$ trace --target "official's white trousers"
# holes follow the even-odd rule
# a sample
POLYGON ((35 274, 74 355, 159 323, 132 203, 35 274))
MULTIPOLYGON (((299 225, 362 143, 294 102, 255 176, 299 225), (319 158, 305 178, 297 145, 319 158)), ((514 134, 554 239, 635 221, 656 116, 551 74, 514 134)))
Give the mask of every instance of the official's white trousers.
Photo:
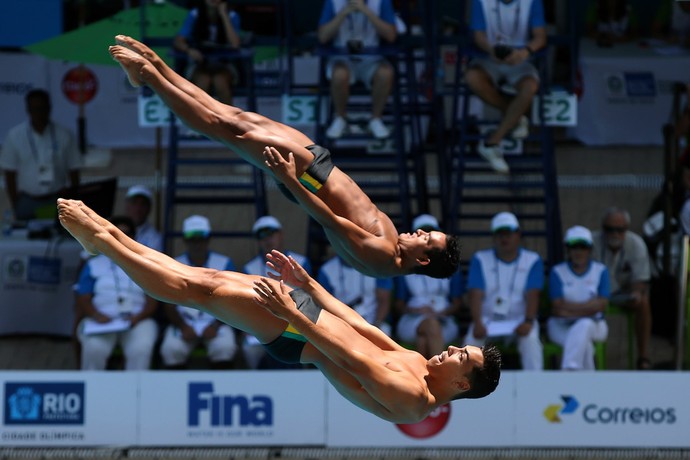
POLYGON ((565 370, 595 370, 594 355, 594 342, 600 342, 606 340, 608 333, 608 326, 604 319, 596 320, 588 317, 576 319, 552 317, 547 321, 547 332, 550 340, 562 346, 563 352, 561 368, 565 370))

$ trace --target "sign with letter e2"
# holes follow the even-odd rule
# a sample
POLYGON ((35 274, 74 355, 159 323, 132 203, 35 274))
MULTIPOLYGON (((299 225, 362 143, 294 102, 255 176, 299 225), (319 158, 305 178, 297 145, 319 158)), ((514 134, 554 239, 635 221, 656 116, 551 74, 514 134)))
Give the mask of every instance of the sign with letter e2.
MULTIPOLYGON (((140 127, 169 127, 170 121, 172 115, 170 110, 160 98, 159 96, 147 88, 143 88, 138 97, 138 123, 140 127)), ((175 122, 179 124, 179 119, 175 122)))
MULTIPOLYGON (((544 95, 543 103, 544 119, 544 124, 548 126, 577 126, 577 109, 578 101, 576 95, 562 91, 555 91, 544 95)), ((540 123, 539 96, 535 96, 532 106, 532 117, 534 125, 540 123)))

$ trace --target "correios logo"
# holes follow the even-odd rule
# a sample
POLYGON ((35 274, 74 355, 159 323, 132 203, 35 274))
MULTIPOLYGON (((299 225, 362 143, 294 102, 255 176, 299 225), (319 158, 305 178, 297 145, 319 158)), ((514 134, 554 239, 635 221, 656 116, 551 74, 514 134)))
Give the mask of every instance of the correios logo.
POLYGON ((396 425, 399 430, 410 437, 418 439, 425 439, 434 436, 443 430, 447 424, 450 418, 451 408, 450 404, 447 403, 437 408, 428 416, 422 421, 412 424, 398 424, 396 425))
POLYGON ((577 409, 579 405, 578 401, 573 397, 568 395, 564 395, 560 397, 563 400, 564 404, 554 404, 547 406, 543 413, 545 417, 549 422, 554 423, 560 423, 561 421, 559 415, 565 415, 574 413, 577 409))
MULTIPOLYGON (((591 403, 583 406, 581 410, 582 420, 588 424, 651 424, 655 425, 664 424, 676 424, 677 418, 674 407, 613 407, 591 403)), ((580 404, 573 396, 562 395, 563 404, 554 404, 547 406, 543 413, 544 417, 551 423, 559 423, 563 420, 559 416, 575 414, 580 404)))

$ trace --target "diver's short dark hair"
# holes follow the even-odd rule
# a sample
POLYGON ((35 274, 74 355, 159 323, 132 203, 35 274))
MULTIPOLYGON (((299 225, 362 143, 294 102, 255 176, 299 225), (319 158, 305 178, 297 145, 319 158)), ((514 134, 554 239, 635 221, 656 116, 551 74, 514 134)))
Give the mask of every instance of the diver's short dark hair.
POLYGON ((475 367, 469 376, 470 389, 459 394, 455 399, 475 399, 484 397, 493 392, 499 384, 501 363, 501 355, 499 351, 496 347, 490 345, 481 348, 484 359, 483 367, 475 367))
POLYGON ((446 234, 446 246, 443 250, 433 249, 425 253, 429 257, 430 261, 427 265, 417 266, 413 269, 413 273, 420 274, 436 278, 450 278, 458 269, 460 261, 461 251, 459 240, 457 237, 446 234))

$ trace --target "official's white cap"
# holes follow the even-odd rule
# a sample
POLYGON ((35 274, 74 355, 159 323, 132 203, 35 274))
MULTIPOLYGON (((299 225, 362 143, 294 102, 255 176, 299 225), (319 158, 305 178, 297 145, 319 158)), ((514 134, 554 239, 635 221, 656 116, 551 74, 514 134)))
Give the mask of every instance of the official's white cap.
POLYGON ((140 185, 134 185, 128 189, 126 194, 126 198, 131 198, 137 196, 145 196, 148 200, 152 200, 153 196, 152 192, 146 186, 140 185))
POLYGON ((263 216, 256 220, 252 228, 252 232, 257 236, 264 230, 270 230, 274 231, 283 229, 281 224, 274 216, 266 215, 268 216, 263 216))
POLYGON ((414 230, 420 229, 427 230, 440 230, 440 226, 437 219, 433 216, 429 214, 421 214, 416 217, 413 221, 412 228, 414 230))
POLYGON ((590 230, 582 226, 577 225, 572 227, 567 230, 564 238, 564 242, 567 246, 571 246, 581 244, 592 247, 593 241, 592 234, 590 230))
POLYGON ((500 212, 494 216, 491 222, 491 231, 496 232, 502 230, 516 231, 520 228, 518 220, 515 215, 509 212, 500 212))
POLYGON ((193 215, 183 220, 183 238, 209 238, 211 231, 211 227, 208 218, 198 215, 193 215))

